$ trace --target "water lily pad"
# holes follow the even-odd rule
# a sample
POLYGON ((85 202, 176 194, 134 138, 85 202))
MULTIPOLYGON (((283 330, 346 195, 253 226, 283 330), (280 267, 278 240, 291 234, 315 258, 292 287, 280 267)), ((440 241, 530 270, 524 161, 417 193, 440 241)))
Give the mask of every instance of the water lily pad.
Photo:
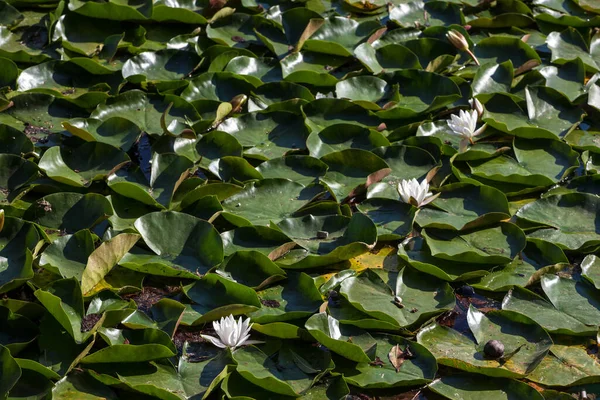
POLYGON ((96 142, 88 142, 76 148, 65 148, 53 147, 47 150, 40 160, 38 165, 45 173, 48 177, 62 183, 73 186, 80 187, 89 185, 92 181, 104 179, 116 166, 130 160, 128 156, 122 151, 107 144, 96 142))
POLYGON ((318 178, 322 176, 327 172, 328 166, 318 159, 310 156, 293 155, 272 159, 262 163, 257 167, 257 171, 265 178, 283 178, 288 179, 306 186, 314 182, 318 178))
POLYGON ((257 251, 268 256, 277 252, 277 250, 292 242, 287 236, 278 230, 263 226, 242 226, 235 229, 222 233, 221 235, 223 242, 225 255, 228 256, 239 250, 250 250, 257 251))
POLYGON ((527 316, 534 320, 551 333, 570 335, 594 335, 596 332, 595 326, 587 325, 577 318, 558 310, 549 302, 540 296, 524 288, 514 287, 506 296, 503 301, 502 309, 518 312, 527 316))
MULTIPOLYGON (((272 178, 249 184, 244 190, 226 199, 223 203, 224 210, 232 215, 226 217, 232 221, 244 220, 256 225, 268 225, 271 221, 277 223, 283 219, 290 216, 296 211, 310 202, 314 197, 323 192, 322 186, 318 185, 306 187, 300 184, 284 179, 276 179, 272 178), (271 203, 269 207, 264 206, 271 203)), ((241 226, 248 223, 240 223, 241 226)))
POLYGON ((509 263, 503 266, 493 267, 489 273, 469 283, 474 287, 490 291, 506 291, 515 286, 526 286, 537 281, 540 270, 543 271, 554 266, 560 267, 566 265, 569 261, 561 248, 549 242, 535 239, 528 239, 526 247, 516 259, 509 263))
POLYGON ((406 268, 399 273, 394 290, 388 285, 375 273, 368 269, 357 277, 350 277, 342 282, 340 292, 357 309, 376 318, 401 327, 411 327, 446 310, 454 307, 454 297, 449 285, 438 280, 424 279, 422 274, 414 270, 406 268))
POLYGON ((374 337, 376 345, 375 362, 363 362, 355 364, 346 362, 335 369, 342 373, 347 381, 351 384, 363 388, 372 389, 414 386, 430 382, 434 377, 437 370, 437 365, 433 356, 427 349, 419 344, 398 336, 381 334, 374 337), (398 348, 402 357, 398 369, 389 361, 389 354, 394 348, 398 348))
POLYGON ((336 353, 350 360, 357 362, 368 363, 372 361, 377 343, 369 333, 360 329, 353 327, 347 327, 339 324, 337 320, 333 319, 335 325, 339 332, 332 331, 332 318, 324 313, 318 313, 309 318, 305 326, 308 332, 321 344, 325 346, 331 351, 336 353))
POLYGON ((25 213, 24 218, 45 227, 64 231, 67 233, 74 233, 82 229, 86 229, 91 228, 100 222, 113 214, 112 208, 106 197, 93 193, 89 193, 85 195, 77 193, 62 192, 48 195, 38 200, 29 207, 25 213))
POLYGON ((293 346, 283 347, 279 350, 277 358, 273 359, 268 357, 264 352, 253 346, 243 347, 233 353, 233 358, 237 365, 236 371, 249 381, 263 388, 280 395, 297 396, 309 389, 316 380, 327 370, 333 368, 330 355, 315 348, 304 346, 293 346))
POLYGON ((0 321, 2 321, 2 326, 0 329, 0 345, 11 351, 11 354, 15 356, 29 344, 34 341, 37 335, 37 326, 27 318, 18 314, 14 313, 9 309, 0 305, 0 321))
POLYGON ((40 265, 45 268, 60 274, 63 278, 67 278, 75 277, 80 280, 90 255, 94 250, 94 240, 89 230, 82 230, 71 235, 67 235, 59 237, 52 242, 43 252, 40 259, 40 265))
POLYGON ((510 311, 490 311, 485 314, 471 306, 468 312, 468 321, 470 332, 462 333, 448 327, 434 323, 421 330, 417 336, 418 342, 432 352, 438 363, 469 372, 474 372, 494 377, 522 377, 532 372, 540 363, 551 347, 552 341, 547 333, 539 325, 529 318, 521 314, 510 311), (498 340, 504 344, 505 348, 504 353, 507 360, 486 358, 483 351, 484 345, 490 340, 498 340))
POLYGON ((570 193, 567 194, 548 196, 526 205, 517 212, 517 218, 534 224, 542 228, 530 234, 529 236, 549 241, 565 249, 575 250, 587 246, 596 245, 600 240, 595 222, 600 204, 597 196, 583 193, 570 193))
POLYGON ((600 368, 597 364, 596 360, 588 353, 586 346, 581 344, 569 345, 554 344, 550 349, 549 353, 542 361, 539 365, 528 377, 531 381, 552 387, 561 386, 572 386, 593 383, 597 383, 600 379, 600 368))
POLYGON ((487 161, 470 163, 471 171, 474 175, 485 179, 519 183, 532 186, 548 186, 562 179, 579 166, 578 154, 562 142, 551 140, 537 140, 538 143, 528 140, 516 138, 514 142, 514 151, 518 162, 507 156, 500 156, 487 161))
POLYGON ((508 223, 502 223, 497 227, 484 229, 474 232, 461 234, 429 229, 423 231, 423 235, 431 252, 432 256, 447 260, 465 262, 485 264, 500 264, 510 262, 525 246, 525 235, 516 225, 508 223))
POLYGON ((587 325, 595 325, 596 318, 600 313, 600 298, 595 288, 585 281, 578 281, 547 274, 542 277, 541 281, 542 289, 556 309, 563 312, 587 325))
POLYGON ((220 266, 216 273, 222 271, 237 282, 252 287, 257 290, 265 286, 280 280, 285 279, 285 272, 274 263, 265 255, 257 251, 237 251, 226 259, 220 266))
POLYGON ((431 251, 423 238, 414 238, 404 246, 399 246, 398 251, 398 257, 414 268, 420 271, 446 281, 462 281, 481 277, 487 275, 492 266, 490 265, 475 263, 468 263, 443 259, 432 256, 431 251))
POLYGON ((123 66, 122 71, 123 77, 133 82, 144 81, 173 81, 180 80, 188 76, 195 68, 200 60, 197 54, 190 52, 182 51, 174 49, 168 49, 155 52, 147 52, 141 53, 127 60, 123 66))
POLYGON ((516 380, 501 378, 482 380, 479 376, 471 374, 459 374, 440 378, 428 386, 433 392, 449 399, 454 399, 458 396, 463 399, 472 399, 480 393, 485 392, 487 397, 491 400, 507 400, 514 396, 518 398, 525 398, 539 400, 546 399, 542 394, 532 387, 522 382, 516 380))
POLYGON ((120 260, 119 264, 129 269, 138 270, 164 276, 180 276, 197 278, 196 273, 205 272, 223 260, 223 246, 221 238, 217 231, 210 223, 187 214, 171 211, 150 213, 141 217, 135 222, 135 226, 146 244, 151 249, 153 253, 145 251, 140 248, 134 248, 120 260))
POLYGON ((441 195, 432 203, 433 207, 422 208, 417 215, 416 221, 419 226, 431 228, 465 230, 492 224, 509 218, 508 202, 500 191, 487 186, 475 186, 463 184, 444 185, 441 195))
POLYGON ((325 183, 334 194, 340 202, 356 190, 364 190, 373 183, 388 175, 390 171, 387 163, 382 159, 369 151, 357 149, 349 149, 330 153, 322 157, 321 160, 328 165, 329 169, 321 181, 325 183))
POLYGON ((554 89, 547 87, 528 87, 526 91, 527 115, 509 96, 502 94, 495 94, 486 104, 483 120, 491 126, 502 131, 525 138, 546 138, 555 140, 559 137, 564 137, 566 133, 579 123, 582 117, 581 111, 572 106, 568 98, 554 89))
POLYGON ((358 149, 371 150, 377 147, 389 145, 389 141, 379 132, 351 124, 336 124, 328 127, 319 132, 312 132, 306 140, 306 144, 312 157, 320 158, 328 154, 347 149, 358 149))
POLYGON ((302 318, 306 318, 318 310, 322 303, 322 297, 317 289, 313 280, 309 275, 302 273, 288 272, 286 284, 280 284, 259 291, 258 295, 263 305, 261 309, 250 314, 251 320, 261 324, 266 324, 276 322, 296 320, 302 318))
POLYGON ((196 325, 220 319, 231 314, 236 315, 249 313, 256 310, 262 306, 255 291, 247 286, 241 284, 211 273, 204 276, 193 285, 185 288, 185 293, 193 302, 189 310, 185 312, 183 317, 189 325, 196 325), (191 315, 185 315, 187 313, 191 315))
POLYGON ((303 250, 293 251, 277 261, 279 265, 285 268, 304 268, 321 266, 349 259, 366 252, 375 245, 377 238, 377 230, 375 224, 363 214, 358 213, 349 218, 341 215, 331 216, 318 216, 308 215, 303 217, 283 219, 277 225, 280 230, 300 246, 303 250))
POLYGON ((152 160, 152 165, 149 178, 148 180, 143 172, 139 167, 126 164, 122 164, 108 176, 107 182, 109 187, 116 192, 123 196, 134 199, 139 202, 159 208, 166 208, 171 204, 175 190, 179 187, 181 181, 187 177, 189 169, 193 167, 193 162, 187 158, 176 154, 168 153, 164 154, 154 153, 152 160))
POLYGON ((283 156, 287 152, 293 149, 303 148, 307 133, 302 119, 292 113, 281 111, 276 111, 269 113, 252 113, 246 114, 238 118, 229 118, 219 125, 219 130, 229 133, 237 139, 243 146, 249 148, 244 152, 251 156, 259 157, 263 159, 269 159, 283 156))

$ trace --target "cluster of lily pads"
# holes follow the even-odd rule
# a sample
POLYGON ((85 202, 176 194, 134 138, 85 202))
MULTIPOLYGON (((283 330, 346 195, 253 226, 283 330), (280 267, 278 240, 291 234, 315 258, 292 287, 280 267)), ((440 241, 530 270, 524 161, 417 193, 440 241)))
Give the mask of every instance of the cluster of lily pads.
POLYGON ((0 399, 337 399, 401 395, 416 399, 507 399, 562 400, 600 396, 599 337, 600 293, 600 4, 595 0, 390 0, 171 0, 0 0, 0 399))

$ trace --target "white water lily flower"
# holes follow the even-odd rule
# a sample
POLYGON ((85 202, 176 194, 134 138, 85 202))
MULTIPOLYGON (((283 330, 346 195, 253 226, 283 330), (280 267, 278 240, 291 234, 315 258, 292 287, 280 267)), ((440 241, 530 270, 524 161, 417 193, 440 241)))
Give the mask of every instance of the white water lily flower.
POLYGON ((451 116, 451 120, 447 122, 448 125, 453 133, 462 137, 459 147, 460 152, 465 151, 469 143, 473 144, 473 138, 483 132, 487 125, 483 125, 480 129, 476 129, 478 114, 477 110, 466 111, 464 110, 460 110, 458 116, 454 114, 451 116))
POLYGON ((437 198, 440 194, 434 195, 429 191, 429 184, 425 179, 420 183, 414 178, 410 180, 402 180, 399 184, 397 189, 403 202, 419 207, 426 205, 437 198))
POLYGON ((208 335, 201 335, 202 338, 209 341, 216 346, 220 348, 231 348, 232 350, 243 345, 262 343, 261 341, 248 340, 250 336, 250 332, 252 325, 249 318, 242 322, 242 316, 236 321, 232 314, 227 317, 222 317, 220 321, 213 321, 213 326, 218 338, 208 335))
POLYGON ((330 315, 327 316, 328 320, 329 336, 334 339, 338 340, 342 337, 341 332, 339 326, 339 321, 330 315))
POLYGON ((315 97, 316 99, 329 98, 335 98, 334 93, 332 92, 326 93, 326 94, 318 92, 315 97))
POLYGON ((237 282, 229 272, 222 270, 217 269, 215 272, 216 274, 224 278, 234 282, 237 282))

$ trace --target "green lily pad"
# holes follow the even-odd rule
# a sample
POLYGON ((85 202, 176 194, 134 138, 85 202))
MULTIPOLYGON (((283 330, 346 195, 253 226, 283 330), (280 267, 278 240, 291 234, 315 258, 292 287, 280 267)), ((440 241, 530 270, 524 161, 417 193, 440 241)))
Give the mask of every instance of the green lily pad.
POLYGON ((189 325, 196 325, 212 321, 230 315, 237 315, 249 313, 256 310, 262 306, 255 291, 244 285, 222 277, 216 274, 207 274, 190 287, 185 288, 186 295, 195 303, 191 305, 189 312, 191 315, 183 317, 189 325))
POLYGON ((342 365, 337 366, 336 371, 343 373, 344 378, 352 385, 368 389, 375 389, 414 386, 428 383, 433 379, 437 370, 437 365, 433 356, 426 348, 417 343, 408 340, 399 336, 379 334, 373 338, 376 344, 375 362, 363 362, 352 365, 346 362, 342 365), (405 354, 409 352, 402 360, 398 370, 393 366, 389 360, 390 351, 396 346, 405 354))
POLYGON ((398 251, 398 257, 414 268, 420 271, 446 281, 461 281, 478 278, 488 274, 491 265, 472 263, 466 263, 462 261, 455 261, 443 259, 432 256, 431 251, 423 238, 414 238, 405 246, 399 246, 398 251))
POLYGON ((223 209, 229 214, 225 217, 233 223, 240 221, 237 225, 267 225, 271 222, 278 223, 283 219, 290 216, 296 211, 309 203, 315 197, 324 191, 320 185, 306 187, 286 179, 272 178, 248 184, 244 190, 226 199, 223 203, 223 209), (264 206, 270 204, 269 208, 264 206))
POLYGON ((530 281, 538 271, 554 266, 567 265, 569 261, 561 248, 552 243, 535 239, 528 239, 526 247, 518 257, 510 263, 503 266, 493 267, 489 273, 469 283, 474 287, 490 291, 506 291, 515 286, 525 286, 533 282, 530 281))
POLYGON ((225 232, 221 234, 224 246, 224 252, 227 257, 239 250, 250 250, 259 252, 270 257, 280 249, 292 242, 290 238, 278 230, 263 226, 242 226, 235 229, 225 232))
MULTIPOLYGON (((122 118, 132 122, 145 132, 158 135, 164 133, 163 121, 170 125, 173 121, 184 125, 189 121, 194 122, 201 119, 196 109, 187 101, 183 97, 167 94, 163 96, 147 94, 138 90, 131 90, 109 99, 94 110, 89 117, 106 123, 113 118, 122 118)), ((106 127, 106 134, 99 133, 97 128, 92 128, 98 135, 106 136, 110 133, 115 134, 110 125, 106 127)), ((95 126, 102 125, 93 121, 87 124, 95 126)), ((78 120, 78 124, 86 124, 78 120)), ((128 129, 133 130, 129 125, 128 129)))
POLYGON ((441 196, 432 202, 433 207, 422 208, 417 215, 416 222, 421 227, 444 229, 467 230, 493 224, 506 219, 510 217, 507 200, 499 190, 486 186, 475 186, 461 183, 457 184, 445 185, 441 191, 441 196))
POLYGON ((547 274, 542 277, 541 282, 542 288, 544 292, 556 309, 568 315, 585 324, 594 326, 600 313, 600 297, 594 287, 585 281, 577 281, 572 279, 562 278, 558 276, 547 274))
POLYGON ((439 364, 451 366, 469 372, 473 372, 494 377, 519 378, 531 373, 540 363, 549 350, 552 344, 550 337, 540 326, 528 317, 512 311, 490 311, 485 314, 471 306, 468 312, 468 321, 470 332, 462 333, 448 327, 434 323, 421 330, 417 336, 418 342, 432 352, 439 364), (498 340, 504 344, 507 360, 486 358, 483 351, 484 345, 490 340, 498 340))
POLYGON ((590 336, 597 332, 595 326, 587 325, 571 315, 558 310, 549 302, 540 296, 524 288, 514 287, 506 296, 503 301, 502 309, 518 312, 531 318, 543 327, 549 332, 557 334, 590 336))
POLYGON ((135 223, 135 227, 142 236, 143 240, 153 253, 146 252, 140 248, 134 248, 119 261, 119 265, 132 269, 163 276, 179 276, 198 279, 197 273, 205 272, 217 264, 223 261, 223 246, 221 238, 217 231, 210 223, 187 214, 171 211, 149 213, 139 218, 135 223))
POLYGON ((502 156, 480 162, 476 161, 470 163, 470 169, 474 176, 496 181, 513 182, 533 186, 549 186, 564 178, 579 166, 578 153, 574 151, 567 145, 561 142, 553 140, 543 140, 539 139, 535 141, 515 138, 514 145, 514 150, 516 157, 516 161, 508 156, 502 156))
POLYGON ((326 174, 321 179, 330 189, 339 201, 343 200, 356 190, 365 189, 374 181, 380 180, 389 173, 389 166, 384 160, 369 151, 357 149, 349 149, 345 150, 333 152, 321 157, 321 161, 327 164, 329 168, 326 174))
POLYGON ((232 277, 233 280, 242 284, 253 288, 257 290, 263 287, 280 280, 285 279, 285 272, 265 255, 257 251, 237 251, 226 259, 220 266, 217 272, 222 271, 232 277))
POLYGON ((336 320, 324 313, 318 313, 310 317, 307 321, 305 326, 308 332, 321 344, 325 346, 331 351, 336 353, 350 360, 360 363, 367 363, 371 362, 377 343, 369 333, 360 329, 353 327, 340 326, 336 320), (341 336, 336 336, 336 332, 332 330, 331 323, 332 319, 337 326, 341 336))
POLYGON ((90 335, 81 332, 81 324, 84 314, 84 309, 83 298, 79 283, 75 278, 54 281, 46 290, 39 289, 34 293, 37 298, 52 316, 75 341, 78 344, 85 343, 90 335))
POLYGON ((319 377, 327 370, 333 368, 330 355, 315 348, 304 346, 292 346, 280 348, 276 361, 254 346, 243 347, 232 353, 233 358, 237 365, 236 371, 248 381, 269 391, 282 395, 296 397, 308 390, 319 377))
POLYGON ((302 108, 303 112, 306 117, 305 122, 311 132, 319 132, 325 128, 334 125, 351 121, 353 125, 361 126, 369 128, 376 128, 382 121, 367 110, 347 100, 338 99, 322 98, 305 105, 302 108))
POLYGON ((264 305, 262 308, 250 314, 251 319, 259 324, 267 324, 277 322, 296 320, 302 318, 307 318, 319 309, 323 301, 321 296, 312 278, 304 273, 288 272, 285 284, 279 284, 259 291, 258 295, 264 305))
POLYGON ((0 154, 10 154, 19 155, 33 151, 34 145, 25 134, 19 130, 7 125, 0 125, 0 154))
POLYGON ((124 330, 122 333, 124 338, 129 344, 114 344, 94 352, 80 359, 82 364, 126 363, 131 363, 158 360, 171 357, 175 355, 175 347, 166 333, 158 329, 153 329, 152 328, 137 330, 124 330))
POLYGON ((548 46, 552 53, 551 62, 558 64, 564 64, 569 61, 579 58, 585 65, 593 71, 600 71, 600 54, 595 50, 590 51, 586 41, 576 29, 570 27, 561 32, 551 32, 548 36, 546 41, 548 46))
POLYGON ((539 55, 530 47, 519 38, 500 36, 489 37, 479 41, 474 49, 474 53, 482 64, 489 62, 499 64, 509 60, 511 61, 513 66, 519 67, 531 60, 541 63, 539 55))
POLYGON ((91 108, 104 101, 109 96, 109 92, 116 93, 123 79, 119 72, 110 74, 96 75, 69 61, 51 61, 26 68, 17 79, 18 89, 23 92, 36 92, 47 93, 59 98, 65 98, 82 107, 91 108))
POLYGON ((59 274, 64 278, 76 277, 80 281, 90 255, 94 250, 94 240, 89 230, 82 230, 70 235, 61 236, 56 239, 45 249, 40 258, 40 265, 45 268, 59 274))
POLYGON ((542 394, 532 387, 522 382, 516 380, 501 378, 482 380, 479 376, 471 374, 456 374, 458 375, 445 376, 434 382, 428 386, 432 391, 448 399, 455 399, 458 395, 462 399, 473 399, 481 393, 485 392, 487 398, 495 400, 507 400, 511 398, 525 398, 534 400, 542 400, 546 398, 542 394))
POLYGON ((390 19, 403 27, 412 27, 417 23, 424 26, 440 26, 461 23, 461 14, 458 5, 441 1, 422 2, 424 1, 411 1, 413 2, 404 3, 390 9, 390 19))
POLYGON ((285 156, 286 157, 276 158, 262 163, 255 169, 265 178, 283 178, 288 179, 306 186, 316 181, 316 179, 322 176, 327 172, 328 166, 318 159, 310 156, 295 155, 285 156))
POLYGON ((306 145, 309 149, 310 155, 317 158, 321 158, 328 154, 347 149, 356 149, 371 150, 377 147, 389 145, 389 141, 379 132, 351 124, 336 124, 328 127, 318 132, 312 132, 306 140, 306 145))
POLYGON ((30 182, 38 176, 38 167, 32 162, 22 158, 20 156, 11 154, 0 154, 0 189, 9 192, 15 191, 30 182))
POLYGON ((415 69, 408 69, 395 72, 389 74, 390 82, 399 85, 399 99, 391 102, 393 106, 377 113, 378 117, 391 119, 404 118, 413 118, 423 113, 431 112, 460 99, 460 89, 452 80, 442 75, 431 72, 415 69))
MULTIPOLYGON (((386 71, 393 71, 408 68, 417 68, 421 67, 419 59, 413 51, 405 46, 400 44, 389 44, 382 47, 376 48, 371 44, 367 42, 360 45, 355 49, 355 55, 370 71, 376 74, 386 71)), ((387 82, 375 77, 363 76, 365 77, 357 77, 352 80, 345 80, 336 84, 336 90, 339 98, 345 97, 354 100, 368 100, 374 102, 381 99, 385 93, 384 90, 387 86, 387 82), (370 87, 361 87, 360 84, 371 83, 370 87), (360 99, 355 97, 360 95, 360 99)))
POLYGON ((302 47, 305 50, 341 56, 351 56, 355 47, 366 38, 374 30, 379 28, 379 24, 377 24, 372 21, 366 20, 361 22, 340 16, 335 16, 325 19, 319 29, 311 35, 309 39, 305 41, 302 47))
POLYGON ((570 386, 594 383, 598 383, 600 379, 600 368, 593 356, 589 354, 585 345, 572 344, 568 345, 554 344, 550 349, 549 353, 542 361, 539 365, 527 378, 531 381, 551 387, 562 386, 570 386))
POLYGON ((597 256, 593 255, 587 255, 581 263, 582 275, 584 277, 594 284, 594 286, 598 289, 600 285, 600 260, 597 256))
POLYGON ((130 149, 141 134, 140 127, 129 120, 119 117, 113 117, 102 120, 91 118, 77 118, 63 122, 63 127, 72 134, 80 138, 89 142, 98 142, 120 148, 126 151, 130 149))
POLYGON ((15 356, 29 344, 34 341, 37 336, 37 326, 27 318, 18 314, 14 313, 9 309, 0 305, 0 321, 2 321, 2 326, 0 329, 0 345, 11 351, 11 354, 15 356))
POLYGON ((422 234, 426 241, 432 256, 452 261, 486 264, 500 264, 510 262, 525 246, 526 239, 524 234, 516 225, 509 223, 501 223, 500 226, 462 234, 429 229, 423 230, 422 234))
POLYGON ((197 54, 173 49, 166 49, 155 52, 147 52, 141 53, 133 57, 126 61, 122 68, 123 77, 133 82, 144 81, 175 81, 180 80, 188 76, 195 68, 198 64, 200 60, 197 54))
POLYGON ((372 151, 385 161, 389 166, 391 170, 390 174, 383 178, 381 182, 375 183, 368 187, 367 198, 382 197, 398 200, 399 196, 397 190, 398 184, 403 180, 409 180, 414 178, 420 181, 438 164, 433 156, 425 150, 418 147, 393 144, 390 146, 378 148, 372 151))
POLYGON ((527 114, 509 96, 502 94, 495 94, 486 104, 483 120, 491 126, 506 133, 526 138, 546 138, 555 140, 562 137, 581 121, 582 115, 581 111, 572 106, 569 100, 561 93, 549 87, 538 87, 534 86, 526 88, 527 114))
POLYGON ((355 308, 373 317, 400 327, 413 327, 436 315, 454 307, 454 298, 452 290, 448 284, 437 280, 425 279, 423 274, 414 270, 405 268, 398 275, 394 289, 388 286, 376 273, 369 269, 356 277, 350 277, 342 282, 340 292, 355 308))
POLYGON ((116 166, 130 160, 128 156, 122 151, 107 144, 96 142, 88 142, 76 148, 65 148, 53 147, 47 150, 40 160, 38 165, 43 172, 50 178, 62 183, 73 186, 80 187, 89 185, 92 181, 104 179, 116 166))
POLYGON ((358 210, 368 216, 377 225, 378 237, 381 240, 396 240, 404 237, 411 233, 413 228, 413 222, 418 209, 401 201, 384 198, 370 198, 357 205, 358 210))
POLYGON ((374 246, 377 239, 377 229, 374 223, 369 218, 362 214, 356 213, 351 218, 339 215, 331 216, 318 216, 308 215, 303 217, 283 219, 277 226, 280 230, 300 246, 303 250, 294 250, 282 258, 277 260, 278 264, 285 268, 312 268, 350 259, 366 252, 374 246), (318 232, 326 232, 325 238, 319 238, 318 232))
POLYGON ((484 96, 496 93, 506 93, 510 92, 511 87, 514 75, 514 70, 511 60, 500 63, 495 63, 493 62, 482 65, 477 71, 473 80, 472 89, 473 87, 473 95, 483 99, 490 96, 484 96))
POLYGON ((246 114, 237 118, 229 118, 219 125, 219 130, 229 133, 237 139, 243 146, 248 148, 245 152, 247 155, 264 159, 270 159, 283 156, 287 152, 293 149, 303 148, 307 135, 303 119, 291 113, 283 111, 275 111, 268 113, 252 113, 246 114))
POLYGON ((193 162, 187 158, 176 154, 168 153, 164 154, 154 153, 152 160, 152 165, 149 178, 148 180, 138 166, 122 165, 116 170, 109 175, 107 181, 109 187, 120 195, 137 200, 142 203, 160 208, 166 208, 171 204, 173 197, 175 191, 183 179, 187 178, 189 169, 193 167, 193 162))
POLYGON ((15 360, 12 356, 10 350, 4 346, 0 345, 0 360, 2 361, 0 364, 0 370, 2 373, 3 378, 0 384, 0 393, 3 397, 7 397, 10 391, 20 378, 22 372, 19 366, 15 360))
POLYGON ((529 236, 551 242, 564 249, 575 250, 588 246, 597 245, 600 240, 595 221, 600 202, 597 196, 583 193, 569 193, 548 196, 535 201, 524 206, 516 213, 517 219, 529 222, 542 228, 529 234, 529 236))
POLYGON ((106 197, 93 193, 89 193, 84 195, 77 193, 62 192, 52 194, 45 196, 38 200, 29 207, 25 213, 24 218, 45 227, 56 229, 70 233, 74 233, 82 229, 87 229, 96 225, 113 214, 112 208, 106 197))

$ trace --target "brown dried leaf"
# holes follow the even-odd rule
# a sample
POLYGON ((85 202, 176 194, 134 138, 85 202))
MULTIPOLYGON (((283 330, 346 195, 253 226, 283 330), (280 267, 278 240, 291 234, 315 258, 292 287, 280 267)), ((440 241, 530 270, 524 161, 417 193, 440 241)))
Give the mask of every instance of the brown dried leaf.
POLYGON ((396 346, 392 347, 388 355, 389 360, 396 370, 396 372, 399 372, 402 365, 405 359, 405 354, 401 349, 399 345, 397 344, 396 346))

